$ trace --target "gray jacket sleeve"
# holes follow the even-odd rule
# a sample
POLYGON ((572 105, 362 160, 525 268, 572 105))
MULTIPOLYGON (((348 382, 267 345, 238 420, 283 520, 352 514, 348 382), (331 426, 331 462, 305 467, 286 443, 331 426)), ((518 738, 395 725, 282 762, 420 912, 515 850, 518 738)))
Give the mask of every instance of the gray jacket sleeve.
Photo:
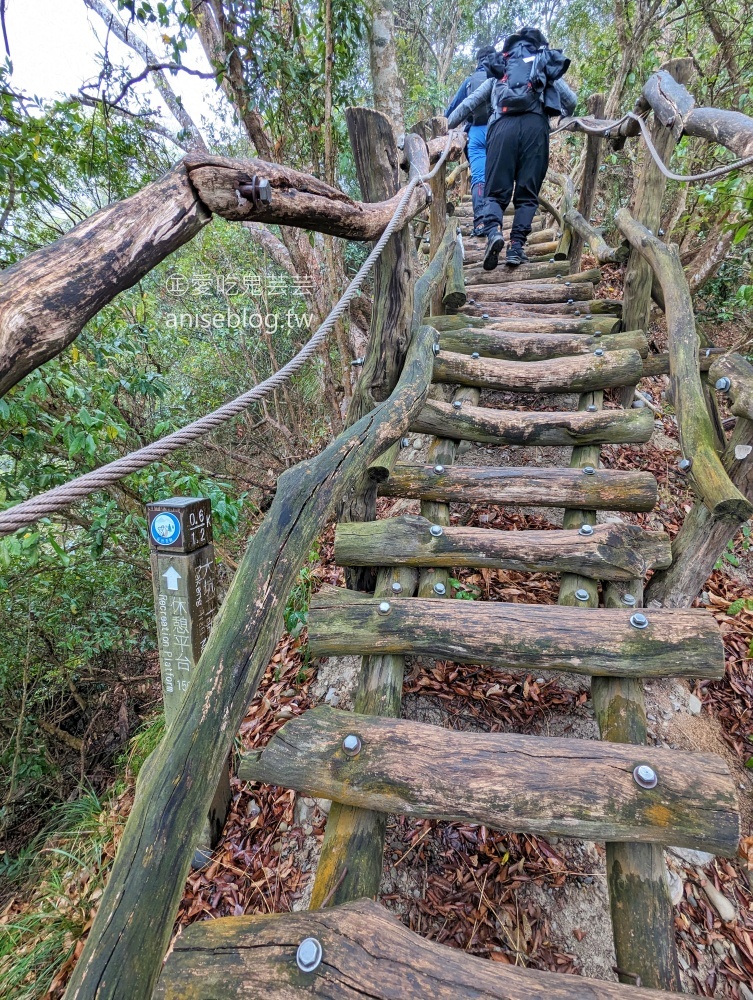
POLYGON ((448 124, 451 129, 465 121, 477 108, 490 98, 493 86, 495 82, 494 78, 490 77, 478 88, 463 101, 458 106, 451 114, 448 119, 448 124))
POLYGON ((554 82, 554 86, 558 93, 562 116, 571 116, 577 104, 577 95, 561 77, 554 82))

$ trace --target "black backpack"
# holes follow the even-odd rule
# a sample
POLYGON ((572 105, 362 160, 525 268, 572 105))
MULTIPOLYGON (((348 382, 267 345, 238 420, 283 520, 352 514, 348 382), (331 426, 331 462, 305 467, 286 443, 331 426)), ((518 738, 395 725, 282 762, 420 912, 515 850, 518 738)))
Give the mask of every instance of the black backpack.
POLYGON ((499 78, 494 90, 495 106, 499 112, 517 114, 537 110, 542 107, 542 86, 538 71, 539 50, 525 41, 515 43, 510 51, 504 54, 504 74, 499 78))
MULTIPOLYGON (((466 97, 469 96, 485 82, 488 77, 487 69, 482 67, 474 72, 468 79, 466 87, 466 97)), ((477 126, 481 126, 486 125, 491 114, 491 104, 489 100, 482 104, 473 112, 472 121, 472 125, 477 126)))

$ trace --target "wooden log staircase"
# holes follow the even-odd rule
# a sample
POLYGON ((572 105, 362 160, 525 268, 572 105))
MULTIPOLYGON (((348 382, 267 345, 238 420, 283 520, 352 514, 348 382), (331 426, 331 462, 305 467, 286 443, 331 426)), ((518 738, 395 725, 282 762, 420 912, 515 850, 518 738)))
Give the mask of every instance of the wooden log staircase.
MULTIPOLYGON (((320 706, 286 723, 264 750, 244 755, 239 776, 333 800, 309 913, 229 918, 192 925, 175 941, 154 994, 166 998, 262 997, 411 998, 657 998, 681 990, 662 846, 670 843, 731 857, 737 851, 739 822, 734 781, 721 757, 648 747, 642 679, 658 677, 721 678, 724 667, 722 640, 713 616, 703 609, 642 608, 645 574, 668 568, 672 559, 668 536, 624 522, 600 522, 599 511, 651 511, 658 487, 650 473, 600 468, 600 446, 647 442, 654 428, 649 408, 605 402, 605 390, 634 386, 642 376, 649 344, 642 330, 620 331, 620 304, 593 298, 598 268, 572 274, 553 254, 559 231, 537 224, 530 249, 534 260, 514 272, 503 264, 491 274, 479 270, 479 245, 470 244, 460 276, 456 254, 448 270, 446 299, 457 312, 425 320, 437 330, 432 390, 410 429, 433 437, 422 464, 396 461, 379 487, 381 496, 417 500, 421 511, 378 520, 338 523, 334 559, 345 567, 371 567, 377 572, 374 594, 326 586, 311 601, 308 642, 315 657, 359 654, 364 658, 353 713, 320 706), (605 841, 607 871, 620 983, 608 983, 493 964, 423 939, 396 921, 372 899, 378 894, 387 813, 484 824, 500 830, 605 841), (601 741, 453 731, 399 718, 405 657, 419 656, 526 671, 567 671, 589 676, 601 741), (452 566, 562 574, 557 606, 451 600, 449 577, 452 566), (506 531, 453 524, 454 504, 534 505, 565 510, 561 529, 506 531), (525 464, 495 467, 462 464, 461 441, 509 446, 573 446, 569 467, 525 464), (530 395, 560 394, 554 405, 549 395, 529 409, 530 395), (577 394, 576 408, 562 403, 562 394, 577 394), (511 394, 526 394, 523 409, 511 394)), ((462 203, 451 223, 468 229, 468 208, 462 203)))
MULTIPOLYGON (((66 1000, 119 1000, 326 997, 335 1000, 447 998, 655 1000, 681 991, 663 846, 691 847, 730 857, 738 850, 739 820, 734 782, 723 759, 647 746, 644 677, 720 678, 724 668, 722 641, 711 613, 689 607, 736 528, 753 514, 753 366, 715 347, 699 351, 691 299, 676 249, 655 237, 665 177, 647 160, 630 212, 621 208, 615 222, 628 243, 613 250, 589 223, 603 144, 638 134, 638 120, 598 121, 602 102, 594 95, 590 119, 571 119, 564 127, 588 132, 586 166, 578 197, 570 177, 551 175, 562 191, 556 208, 544 195, 523 268, 483 271, 483 243, 469 240, 470 205, 447 206, 443 157, 458 158, 465 137, 434 118, 396 143, 391 123, 375 111, 348 108, 346 116, 364 203, 354 202, 315 178, 260 161, 185 160, 177 174, 201 201, 196 228, 215 211, 229 219, 296 224, 347 238, 374 240, 399 210, 401 165, 414 184, 405 218, 419 218, 413 232, 397 227, 376 266, 370 339, 343 430, 320 454, 285 471, 265 518, 248 544, 176 717, 140 774, 135 800, 89 934, 66 989, 66 1000), (603 982, 489 962, 424 939, 397 922, 377 901, 389 813, 480 824, 506 831, 604 841, 618 982, 603 982), (244 756, 240 776, 332 800, 308 912, 234 917, 194 924, 171 942, 173 922, 198 837, 248 704, 257 691, 283 626, 285 601, 315 540, 337 512, 335 558, 345 569, 349 589, 326 587, 313 600, 307 625, 314 656, 362 655, 352 713, 321 706, 287 722, 263 750, 244 756), (561 671, 588 676, 599 741, 456 731, 400 718, 404 670, 408 655, 524 672, 561 671), (601 446, 649 442, 654 426, 651 410, 632 398, 637 381, 669 373, 685 473, 696 501, 675 540, 618 518, 619 513, 652 511, 658 484, 645 471, 601 468, 601 446), (560 574, 558 605, 451 600, 450 572, 454 567, 560 574), (506 531, 458 524, 458 505, 542 506, 563 512, 560 528, 506 531), (497 467, 464 460, 475 445, 572 449, 566 468, 523 459, 497 467), (602 263, 630 259, 624 302, 597 296, 601 268, 582 265, 586 248, 602 263), (661 300, 668 329, 668 353, 650 353, 645 329, 651 295, 661 300), (271 204, 256 206, 238 195, 250 175, 270 180, 271 204), (727 442, 711 387, 730 395, 736 428, 727 442), (408 502, 396 516, 376 519, 377 493, 408 502), (405 434, 431 437, 426 457, 399 447, 405 434), (416 281, 417 249, 431 261, 416 281)), ((693 109, 689 93, 663 68, 643 88, 665 159, 682 132, 724 144, 740 157, 753 141, 753 118, 712 109, 693 109)), ((100 304, 97 283, 82 299, 87 319, 100 304)), ((133 261, 131 236, 122 243, 133 261)))

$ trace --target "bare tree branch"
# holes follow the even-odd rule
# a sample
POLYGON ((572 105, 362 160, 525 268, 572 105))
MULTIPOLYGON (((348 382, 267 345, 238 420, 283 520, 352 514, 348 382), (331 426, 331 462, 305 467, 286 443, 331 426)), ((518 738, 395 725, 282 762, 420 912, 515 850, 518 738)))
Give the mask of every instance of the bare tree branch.
POLYGON ((175 119, 189 138, 187 145, 191 150, 206 151, 207 147, 201 132, 174 91, 166 75, 160 65, 160 61, 144 40, 134 34, 120 19, 104 0, 84 0, 85 4, 100 17, 109 30, 126 45, 139 55, 147 66, 147 71, 141 78, 149 74, 155 87, 175 119), (149 66, 156 67, 150 70, 149 66))

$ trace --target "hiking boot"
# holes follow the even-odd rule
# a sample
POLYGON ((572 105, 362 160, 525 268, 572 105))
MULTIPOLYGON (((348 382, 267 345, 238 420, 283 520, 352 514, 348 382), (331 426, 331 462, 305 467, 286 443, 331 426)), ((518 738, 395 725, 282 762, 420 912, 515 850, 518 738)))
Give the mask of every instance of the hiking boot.
POLYGON ((485 253, 482 266, 485 271, 493 271, 498 265, 498 258, 504 246, 504 239, 501 232, 498 230, 489 234, 485 253))
POLYGON ((474 225, 471 233, 471 237, 476 238, 483 238, 484 234, 484 228, 483 224, 474 225))
POLYGON ((506 265, 516 267, 524 263, 528 263, 529 259, 525 253, 522 243, 516 241, 509 244, 506 254, 506 265))

